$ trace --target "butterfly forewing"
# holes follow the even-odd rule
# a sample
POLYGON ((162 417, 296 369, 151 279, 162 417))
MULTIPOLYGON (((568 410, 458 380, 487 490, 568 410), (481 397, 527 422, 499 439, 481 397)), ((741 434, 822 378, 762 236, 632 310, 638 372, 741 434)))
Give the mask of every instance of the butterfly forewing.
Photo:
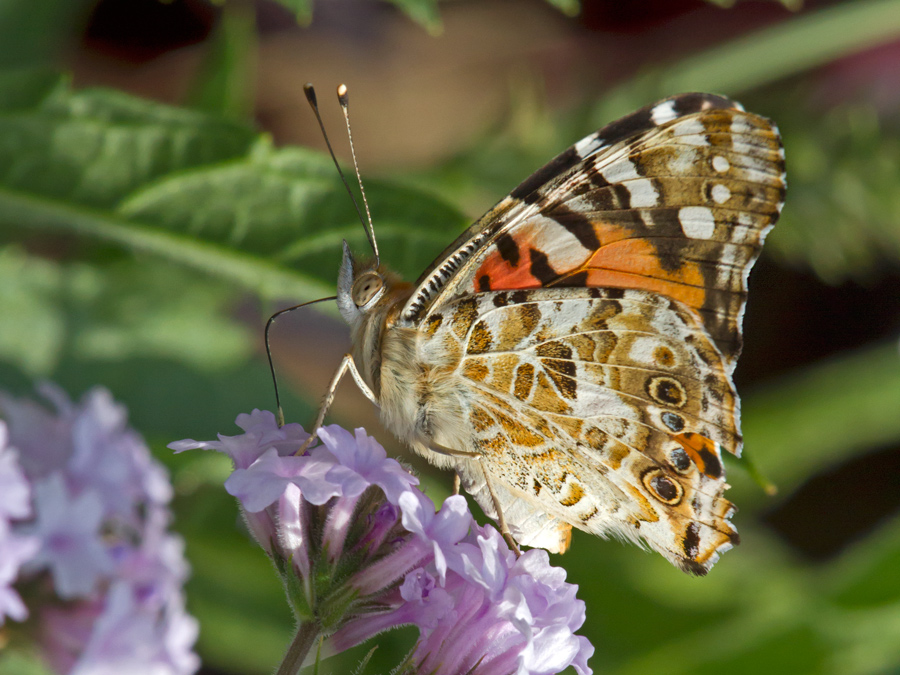
POLYGON ((457 245, 424 277, 403 312, 411 320, 424 315, 433 304, 462 293, 556 286, 639 288, 660 292, 697 310, 730 367, 740 351, 740 318, 746 295, 746 278, 768 231, 780 211, 785 189, 782 149, 777 131, 769 121, 745 112, 723 97, 695 94, 670 99, 632 114, 577 143, 523 183, 457 241, 457 245))

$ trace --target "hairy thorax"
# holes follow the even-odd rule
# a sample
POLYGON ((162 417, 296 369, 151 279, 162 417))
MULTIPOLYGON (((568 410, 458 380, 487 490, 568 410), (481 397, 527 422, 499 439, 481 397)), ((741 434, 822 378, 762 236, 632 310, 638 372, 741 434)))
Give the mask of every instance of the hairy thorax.
POLYGON ((431 358, 421 347, 417 329, 395 326, 387 327, 382 336, 379 395, 382 420, 386 427, 407 443, 412 449, 437 465, 445 468, 456 465, 459 460, 446 451, 472 451, 471 431, 460 422, 466 418, 466 390, 455 373, 455 366, 444 358, 439 361, 431 358))

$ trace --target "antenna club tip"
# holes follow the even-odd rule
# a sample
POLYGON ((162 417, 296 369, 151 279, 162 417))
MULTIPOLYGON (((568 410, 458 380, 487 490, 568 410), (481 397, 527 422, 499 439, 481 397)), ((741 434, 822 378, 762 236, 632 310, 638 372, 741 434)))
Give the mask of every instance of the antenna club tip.
POLYGON ((339 102, 342 106, 346 106, 348 102, 348 87, 344 84, 340 84, 337 89, 337 94, 339 102))
POLYGON ((316 99, 316 95, 314 87, 311 83, 306 83, 303 87, 304 92, 306 97, 308 101, 311 105, 315 106, 317 102, 316 99))

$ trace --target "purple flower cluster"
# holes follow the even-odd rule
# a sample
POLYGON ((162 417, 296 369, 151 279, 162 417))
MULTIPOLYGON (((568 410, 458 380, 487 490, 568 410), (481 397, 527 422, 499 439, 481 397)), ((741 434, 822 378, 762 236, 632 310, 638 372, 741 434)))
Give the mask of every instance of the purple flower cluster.
POLYGON ((0 442, 0 624, 7 617, 20 622, 33 615, 34 635, 48 664, 58 673, 148 673, 170 675, 194 673, 200 661, 191 649, 199 631, 196 621, 185 612, 182 586, 188 573, 181 539, 167 531, 171 489, 165 469, 154 460, 140 436, 127 426, 127 412, 102 388, 93 389, 76 405, 57 387, 45 383, 39 390, 57 411, 0 393, 0 411, 8 424, 9 445, 0 442))
POLYGON ((340 652, 392 627, 414 624, 421 635, 402 672, 488 675, 557 673, 571 664, 580 675, 592 673, 586 662, 594 650, 586 638, 573 634, 585 621, 585 604, 574 597, 578 587, 565 582, 565 570, 550 567, 546 551, 532 550, 517 558, 494 528, 477 526, 462 496, 449 497, 436 514, 434 504, 414 486, 419 483, 360 428, 353 435, 337 426, 324 427, 317 435, 324 445, 313 446, 304 456, 293 455, 309 436, 296 423, 278 427, 272 413, 257 410, 236 419, 244 434, 208 442, 185 440, 169 445, 177 451, 198 448, 222 451, 233 459, 236 469, 226 482, 226 489, 239 499, 250 530, 276 563, 298 621, 317 621, 322 634, 331 634, 330 648, 340 652))

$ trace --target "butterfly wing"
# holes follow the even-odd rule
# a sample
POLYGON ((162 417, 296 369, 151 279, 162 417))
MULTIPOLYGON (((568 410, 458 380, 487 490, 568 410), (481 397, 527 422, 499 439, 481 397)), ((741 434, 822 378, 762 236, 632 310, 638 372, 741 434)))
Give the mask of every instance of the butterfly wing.
POLYGON ((780 212, 785 192, 784 155, 777 129, 766 119, 743 111, 737 102, 706 94, 685 94, 643 108, 575 144, 529 178, 457 239, 420 278, 401 315, 410 324, 422 320, 435 306, 463 294, 555 286, 633 288, 656 291, 695 309, 731 371, 742 346, 740 324, 746 297, 746 279, 767 234, 780 212))
MULTIPOLYGON (((728 519, 734 507, 721 496, 726 488, 720 448, 740 454, 739 403, 730 378, 740 349, 747 276, 781 207, 785 189, 783 153, 776 127, 725 98, 691 93, 648 106, 578 142, 524 182, 451 245, 423 275, 401 311, 398 324, 418 330, 420 352, 440 368, 452 370, 465 430, 447 427, 447 448, 479 452, 514 536, 523 543, 565 551, 571 527, 643 541, 689 572, 703 574, 738 539, 728 519)), ((460 459, 456 464, 466 487, 490 515, 496 515, 478 463, 460 459)))
MULTIPOLYGON (((488 292, 446 304, 419 344, 425 361, 436 363, 452 354, 465 417, 450 433, 480 455, 514 536, 522 543, 564 551, 571 525, 602 536, 612 535, 644 542, 687 571, 704 574, 723 551, 738 541, 736 532, 728 520, 734 507, 722 496, 726 487, 719 449, 740 443, 733 412, 737 399, 721 358, 693 311, 650 291, 547 288, 512 292, 488 292)), ((467 488, 489 514, 496 515, 479 464, 462 460, 457 466, 467 488)))

